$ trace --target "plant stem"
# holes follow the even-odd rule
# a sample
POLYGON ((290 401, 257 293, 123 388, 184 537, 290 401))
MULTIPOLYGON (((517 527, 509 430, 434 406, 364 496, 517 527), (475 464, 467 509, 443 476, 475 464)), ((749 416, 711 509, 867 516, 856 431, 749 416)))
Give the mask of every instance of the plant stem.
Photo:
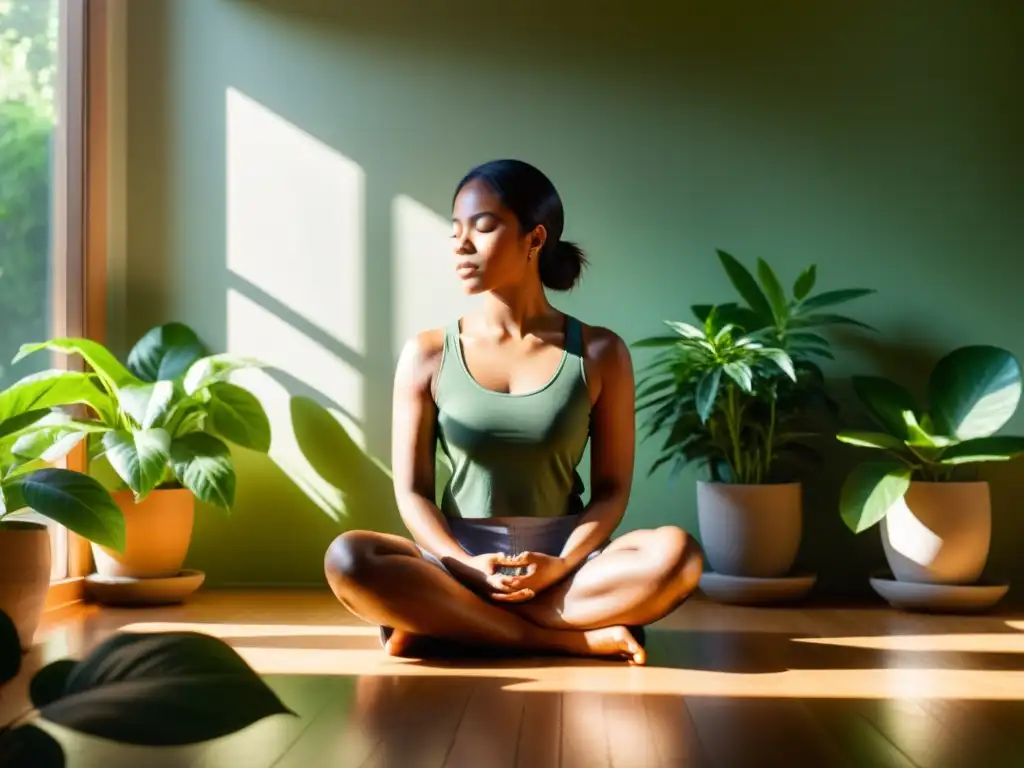
POLYGON ((774 453, 774 434, 776 423, 776 400, 774 391, 769 394, 770 415, 768 431, 762 476, 759 481, 770 474, 770 467, 774 453))
POLYGON ((736 400, 736 386, 730 382, 728 386, 728 394, 726 411, 727 425, 733 452, 733 461, 734 477, 738 483, 744 481, 744 465, 739 436, 739 421, 738 406, 736 400))

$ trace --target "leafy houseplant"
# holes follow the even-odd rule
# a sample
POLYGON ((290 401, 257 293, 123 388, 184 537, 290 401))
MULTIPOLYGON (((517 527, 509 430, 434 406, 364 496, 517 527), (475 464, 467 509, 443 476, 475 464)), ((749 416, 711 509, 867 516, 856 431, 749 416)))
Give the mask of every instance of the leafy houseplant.
POLYGON ((638 382, 637 412, 647 412, 644 440, 662 431, 667 436, 649 472, 671 462, 673 473, 692 463, 706 469, 711 481, 698 482, 698 511, 702 542, 711 568, 725 575, 768 578, 786 575, 796 557, 802 528, 801 485, 797 480, 800 463, 817 456, 809 444, 817 408, 836 409, 824 389, 824 375, 815 359, 833 357, 829 340, 818 332, 824 325, 865 325, 845 316, 822 313, 823 309, 872 293, 868 288, 812 293, 817 279, 816 266, 807 267, 797 278, 789 298, 775 272, 762 258, 757 261, 757 279, 736 258, 719 250, 719 260, 742 301, 691 307, 701 327, 667 320, 676 335, 642 339, 633 346, 661 348, 638 382))
MULTIPOLYGON (((12 723, 0 723, 0 765, 39 768, 60 768, 66 764, 63 748, 46 730, 33 723, 42 719, 78 733, 116 743, 156 747, 190 745, 231 734, 276 714, 296 716, 224 640, 200 633, 183 631, 146 633, 119 632, 99 644, 81 660, 61 659, 49 663, 33 675, 28 689, 33 709, 12 723)), ((16 633, 9 618, 0 611, 0 686, 19 673, 22 661, 16 633)))
POLYGON ((190 328, 177 322, 152 328, 135 344, 124 365, 101 344, 85 339, 58 339, 23 345, 15 361, 42 350, 80 355, 94 373, 60 372, 53 376, 67 386, 66 403, 86 403, 93 414, 88 418, 55 423, 23 437, 12 447, 13 454, 26 461, 61 452, 87 437, 92 473, 100 476, 105 468, 112 470, 114 495, 125 515, 128 530, 123 554, 101 546, 93 546, 99 575, 137 578, 178 576, 192 533, 194 498, 227 510, 234 504, 236 477, 227 442, 265 453, 270 447, 270 423, 255 395, 228 380, 232 373, 259 364, 254 361, 210 352, 190 328))
POLYGON ((958 584, 972 583, 980 577, 987 560, 991 534, 991 515, 988 483, 977 480, 976 468, 981 462, 1006 461, 1024 453, 1024 437, 996 435, 1015 413, 1021 397, 1022 373, 1020 362, 1006 350, 991 346, 976 345, 957 348, 938 361, 929 376, 928 407, 924 409, 904 387, 884 378, 863 376, 852 379, 857 397, 880 431, 841 431, 837 436, 841 442, 882 452, 879 458, 856 467, 845 480, 840 501, 842 520, 856 534, 881 523, 883 545, 893 575, 900 581, 958 584))
MULTIPOLYGON (((13 616, 24 648, 30 646, 41 615, 50 578, 51 554, 49 534, 45 526, 32 520, 35 515, 47 518, 92 541, 116 551, 124 551, 125 525, 123 514, 106 489, 97 481, 87 475, 50 465, 51 456, 45 452, 30 460, 15 454, 14 447, 59 424, 66 429, 74 422, 69 417, 50 411, 51 407, 68 403, 88 380, 87 374, 56 375, 52 371, 25 377, 0 393, 0 609, 13 616)), ((76 426, 87 433, 92 427, 83 421, 76 426)))

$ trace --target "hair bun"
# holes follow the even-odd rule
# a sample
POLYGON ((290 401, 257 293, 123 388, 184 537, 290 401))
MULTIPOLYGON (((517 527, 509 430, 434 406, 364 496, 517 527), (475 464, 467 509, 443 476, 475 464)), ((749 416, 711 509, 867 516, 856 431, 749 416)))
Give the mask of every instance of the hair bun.
POLYGON ((583 269, 588 262, 583 250, 574 243, 563 240, 559 240, 553 243, 546 244, 540 253, 539 262, 539 272, 542 283, 549 289, 560 291, 568 291, 575 287, 581 276, 583 269))

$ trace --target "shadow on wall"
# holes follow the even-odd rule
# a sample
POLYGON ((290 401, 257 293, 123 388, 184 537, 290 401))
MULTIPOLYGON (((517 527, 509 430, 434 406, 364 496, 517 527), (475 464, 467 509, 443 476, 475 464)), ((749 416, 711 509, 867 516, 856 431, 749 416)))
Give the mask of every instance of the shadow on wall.
POLYGON ((346 527, 406 535, 406 530, 400 518, 392 487, 391 475, 387 468, 360 448, 338 420, 326 409, 308 397, 299 396, 290 398, 291 419, 296 440, 302 453, 316 472, 328 483, 341 492, 346 527))

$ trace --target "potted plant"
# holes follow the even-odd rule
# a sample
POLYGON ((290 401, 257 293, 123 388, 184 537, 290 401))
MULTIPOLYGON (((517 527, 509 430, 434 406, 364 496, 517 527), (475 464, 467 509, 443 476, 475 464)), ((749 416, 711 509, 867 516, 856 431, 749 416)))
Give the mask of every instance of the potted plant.
POLYGON ((94 427, 90 423, 76 422, 65 414, 52 410, 55 406, 87 401, 98 391, 91 374, 50 372, 27 376, 0 393, 0 610, 11 615, 23 648, 30 647, 39 622, 50 581, 51 553, 49 532, 39 518, 46 518, 91 541, 117 552, 124 549, 125 529, 123 514, 106 489, 96 480, 87 475, 49 465, 68 449, 64 446, 41 451, 32 459, 19 456, 13 448, 41 434, 54 434, 74 427, 83 437, 94 427))
MULTIPOLYGON (((178 577, 191 540, 195 498, 226 510, 234 504, 236 479, 228 443, 266 453, 270 446, 270 423, 262 406, 251 392, 227 380, 232 373, 259 363, 225 354, 211 354, 192 329, 178 322, 152 328, 138 341, 123 364, 101 344, 85 339, 57 339, 22 346, 16 361, 43 349, 82 356, 94 372, 87 403, 93 413, 88 419, 37 431, 21 440, 12 449, 21 459, 32 460, 56 445, 88 435, 91 475, 113 474, 113 497, 124 513, 126 530, 123 552, 95 542, 93 549, 98 575, 108 578, 149 579, 178 577)), ((80 373, 56 373, 57 380, 66 379, 70 389, 80 373)))
POLYGON ((970 585, 980 579, 987 561, 991 538, 990 484, 978 478, 979 463, 1010 460, 1024 452, 1024 437, 996 435, 1014 414, 1020 400, 1022 376, 1020 363, 1009 351, 993 346, 976 345, 957 348, 938 361, 929 376, 927 408, 922 407, 905 388, 883 377, 857 376, 852 381, 855 394, 880 431, 841 431, 837 436, 841 442, 881 452, 877 459, 857 466, 846 478, 840 496, 841 517, 851 531, 859 534, 879 524, 886 559, 896 581, 927 584, 970 585))
POLYGON ((702 327, 667 320, 675 335, 643 339, 634 345, 664 350, 649 365, 638 383, 638 412, 649 411, 644 440, 661 431, 667 436, 650 472, 671 461, 675 472, 692 462, 707 470, 708 479, 697 481, 698 523, 706 559, 714 572, 727 576, 772 579, 790 574, 802 537, 802 488, 798 469, 817 453, 805 440, 815 435, 817 409, 837 410, 824 388, 824 374, 813 358, 832 358, 829 340, 818 332, 821 327, 838 324, 864 326, 858 321, 821 310, 872 293, 869 289, 838 290, 811 295, 816 282, 816 267, 807 267, 795 281, 792 298, 787 296, 777 275, 763 258, 757 261, 758 280, 737 260, 723 251, 717 251, 723 267, 743 302, 691 307, 702 327))

